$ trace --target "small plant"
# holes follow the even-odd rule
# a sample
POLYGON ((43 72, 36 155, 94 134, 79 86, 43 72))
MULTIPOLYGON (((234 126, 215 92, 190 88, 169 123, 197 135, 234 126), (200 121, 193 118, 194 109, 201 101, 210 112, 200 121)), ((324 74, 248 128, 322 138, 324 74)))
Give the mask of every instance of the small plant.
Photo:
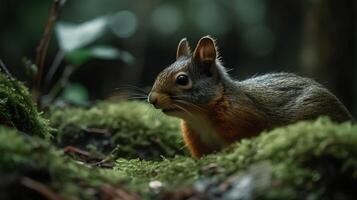
POLYGON ((55 101, 62 91, 67 90, 63 94, 64 98, 78 104, 82 104, 87 101, 88 97, 86 89, 82 86, 78 84, 69 84, 69 77, 79 68, 92 59, 100 59, 109 60, 120 59, 125 63, 130 64, 134 62, 133 56, 128 52, 124 50, 120 50, 110 45, 99 45, 97 41, 109 32, 120 38, 124 38, 128 37, 134 33, 136 29, 136 17, 130 11, 120 11, 114 14, 102 16, 96 18, 79 24, 75 24, 67 22, 56 22, 65 3, 65 0, 54 0, 52 6, 47 24, 42 37, 36 51, 37 54, 34 63, 28 59, 24 60, 26 68, 33 80, 32 85, 32 95, 40 108, 46 107, 55 101), (45 61, 48 47, 54 31, 59 48, 51 65, 45 67, 45 61), (71 95, 70 99, 68 94, 72 94, 78 92, 78 95, 71 95))

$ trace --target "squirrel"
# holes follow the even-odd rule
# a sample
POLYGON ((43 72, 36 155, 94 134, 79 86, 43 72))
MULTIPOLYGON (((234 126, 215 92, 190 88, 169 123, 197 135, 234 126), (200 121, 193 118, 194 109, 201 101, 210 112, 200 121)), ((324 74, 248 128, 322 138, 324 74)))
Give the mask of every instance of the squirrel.
POLYGON ((335 122, 342 122, 353 119, 351 115, 343 104, 327 89, 313 80, 290 73, 270 73, 254 77, 241 81, 233 80, 228 74, 226 69, 221 63, 215 40, 208 35, 200 39, 192 54, 187 39, 183 38, 179 43, 176 54, 176 61, 158 75, 148 96, 148 102, 167 115, 181 118, 181 128, 184 141, 192 156, 196 158, 218 151, 240 139, 256 136, 263 131, 277 127, 291 124, 300 120, 310 120, 322 115, 327 116, 335 122))

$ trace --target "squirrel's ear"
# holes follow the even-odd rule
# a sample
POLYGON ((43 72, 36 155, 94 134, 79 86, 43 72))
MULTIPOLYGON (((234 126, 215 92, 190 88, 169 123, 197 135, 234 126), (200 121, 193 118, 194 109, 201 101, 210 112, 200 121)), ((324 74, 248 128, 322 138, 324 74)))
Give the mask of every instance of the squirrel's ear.
POLYGON ((200 39, 195 49, 193 54, 193 58, 202 63, 207 64, 211 64, 216 60, 217 52, 215 43, 214 39, 209 36, 205 36, 200 39))
POLYGON ((186 56, 190 56, 191 54, 191 52, 190 47, 186 38, 183 38, 179 43, 178 48, 177 46, 176 59, 178 59, 179 57, 186 56))

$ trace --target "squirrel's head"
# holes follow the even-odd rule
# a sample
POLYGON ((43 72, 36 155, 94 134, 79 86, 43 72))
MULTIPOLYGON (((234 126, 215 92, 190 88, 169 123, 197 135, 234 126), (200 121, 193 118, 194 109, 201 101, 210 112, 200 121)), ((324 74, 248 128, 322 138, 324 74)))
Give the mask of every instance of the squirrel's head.
POLYGON ((165 114, 183 118, 187 118, 195 112, 199 112, 200 107, 213 102, 222 96, 222 81, 228 77, 224 68, 220 63, 217 57, 218 53, 215 40, 209 36, 205 36, 200 39, 193 53, 191 53, 188 42, 185 38, 181 40, 177 48, 176 61, 160 73, 157 78, 148 97, 148 102, 152 104, 157 108, 162 110, 165 114))

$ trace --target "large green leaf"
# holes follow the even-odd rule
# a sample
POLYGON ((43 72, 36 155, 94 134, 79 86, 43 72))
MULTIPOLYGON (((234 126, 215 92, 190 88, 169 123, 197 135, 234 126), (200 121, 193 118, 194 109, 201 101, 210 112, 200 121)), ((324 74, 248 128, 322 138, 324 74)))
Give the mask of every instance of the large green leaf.
POLYGON ((91 59, 106 59, 104 60, 120 59, 124 62, 128 64, 134 63, 134 59, 132 55, 128 52, 123 50, 119 50, 113 47, 109 46, 95 46, 91 48, 77 50, 70 52, 67 53, 66 58, 69 62, 75 65, 80 65, 90 60, 91 59))
POLYGON ((72 23, 64 22, 58 22, 55 28, 55 30, 60 48, 66 52, 70 52, 82 48, 91 43, 95 41, 102 36, 105 31, 107 27, 108 17, 106 16, 102 16, 89 21, 77 25, 72 23))

